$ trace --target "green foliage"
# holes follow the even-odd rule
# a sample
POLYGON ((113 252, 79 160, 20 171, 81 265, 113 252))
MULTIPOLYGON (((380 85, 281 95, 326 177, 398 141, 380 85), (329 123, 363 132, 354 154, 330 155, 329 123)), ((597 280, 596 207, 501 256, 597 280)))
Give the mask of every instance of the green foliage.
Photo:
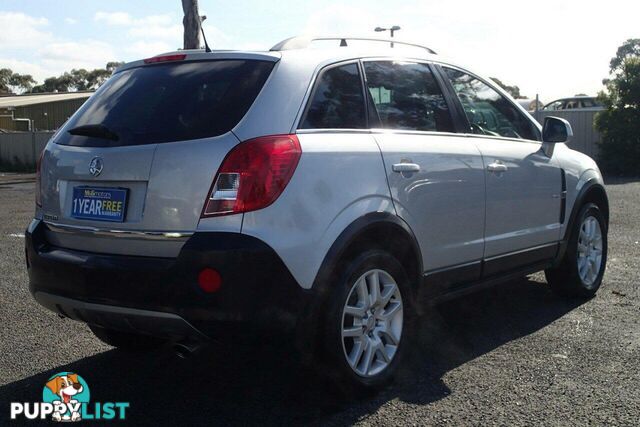
POLYGON ((610 65, 611 78, 604 80, 606 90, 599 93, 599 98, 606 109, 596 116, 595 125, 601 136, 599 164, 605 172, 614 174, 640 176, 640 39, 629 39, 618 49, 616 57, 611 60, 610 65))
POLYGON ((617 74, 622 70, 624 61, 628 58, 634 58, 640 57, 640 39, 627 39, 618 49, 615 57, 611 59, 610 64, 610 72, 613 74, 617 74))
POLYGON ((96 69, 89 71, 85 69, 73 69, 69 72, 66 72, 57 77, 46 78, 43 84, 33 87, 32 93, 57 92, 95 90, 107 80, 116 68, 123 64, 123 62, 108 62, 104 69, 96 69))
POLYGON ((22 75, 14 72, 7 68, 2 68, 0 71, 0 93, 13 93, 32 90, 31 89, 36 82, 31 75, 22 75))
POLYGON ((510 86, 504 83, 499 79, 495 77, 491 77, 492 80, 508 93, 515 99, 526 99, 526 96, 521 95, 519 87, 514 85, 515 86, 510 86))

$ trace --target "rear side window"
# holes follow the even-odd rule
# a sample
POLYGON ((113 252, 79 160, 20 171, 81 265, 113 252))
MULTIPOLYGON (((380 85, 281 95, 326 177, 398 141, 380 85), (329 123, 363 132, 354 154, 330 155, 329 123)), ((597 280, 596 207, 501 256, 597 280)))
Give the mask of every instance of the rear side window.
POLYGON ((301 129, 312 129, 343 128, 358 129, 366 127, 364 98, 359 70, 356 62, 345 65, 334 67, 324 71, 320 76, 313 91, 312 97, 300 126, 301 129))
POLYGON ((373 61, 364 63, 367 86, 377 110, 382 127, 394 129, 449 132, 453 132, 452 119, 445 99, 428 65, 420 63, 385 61, 373 61))
POLYGON ((470 75, 461 71, 444 67, 446 72, 467 116, 472 133, 521 139, 538 140, 539 132, 530 120, 506 98, 485 83, 470 75))
POLYGON ((59 144, 78 146, 116 146, 171 142, 217 136, 230 131, 246 113, 266 81, 273 67, 273 62, 249 60, 218 60, 195 62, 170 63, 133 68, 116 74, 107 81, 83 106, 70 120, 57 140, 59 144), (85 125, 101 125, 117 135, 117 140, 81 135, 71 135, 66 131, 85 125))

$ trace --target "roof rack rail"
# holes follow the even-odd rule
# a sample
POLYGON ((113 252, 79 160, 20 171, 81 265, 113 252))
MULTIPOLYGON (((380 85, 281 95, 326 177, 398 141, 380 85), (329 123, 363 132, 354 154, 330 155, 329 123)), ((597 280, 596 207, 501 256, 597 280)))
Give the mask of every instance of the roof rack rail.
POLYGON ((278 51, 307 48, 310 44, 316 41, 340 41, 340 47, 348 47, 347 41, 365 41, 389 43, 392 46, 396 44, 423 49, 432 54, 437 54, 434 50, 426 46, 417 44, 399 41, 393 39, 358 37, 316 37, 296 36, 284 40, 278 43, 271 48, 270 51, 278 51))

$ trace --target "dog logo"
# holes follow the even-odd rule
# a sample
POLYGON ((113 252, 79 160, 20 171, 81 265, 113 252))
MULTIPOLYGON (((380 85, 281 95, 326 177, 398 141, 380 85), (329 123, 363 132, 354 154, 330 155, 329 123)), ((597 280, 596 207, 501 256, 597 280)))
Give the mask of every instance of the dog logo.
POLYGON ((69 372, 63 372, 54 375, 47 381, 43 390, 43 402, 47 402, 53 404, 54 410, 51 416, 53 421, 64 422, 72 422, 81 421, 82 405, 88 403, 90 399, 90 395, 89 388, 85 380, 77 374, 69 372))
POLYGON ((61 372, 52 376, 47 380, 43 389, 41 402, 10 402, 10 419, 15 420, 21 417, 31 420, 43 420, 50 419, 59 422, 72 422, 97 420, 101 422, 109 420, 125 420, 131 403, 119 401, 94 402, 90 403, 90 392, 87 382, 79 375, 72 372, 61 372))
POLYGON ((103 161, 101 157, 94 157, 90 162, 89 166, 89 170, 90 174, 96 177, 102 172, 103 168, 103 161))

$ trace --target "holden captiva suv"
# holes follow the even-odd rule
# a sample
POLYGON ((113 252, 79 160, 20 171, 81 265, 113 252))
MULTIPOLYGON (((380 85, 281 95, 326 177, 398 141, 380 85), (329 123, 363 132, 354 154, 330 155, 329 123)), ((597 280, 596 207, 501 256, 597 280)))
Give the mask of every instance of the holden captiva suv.
POLYGON ((418 45, 376 40, 291 38, 264 52, 184 50, 124 64, 50 139, 38 163, 35 217, 27 229, 26 251, 31 293, 40 304, 64 317, 87 323, 98 338, 119 348, 143 350, 168 342, 184 355, 208 340, 231 340, 257 333, 291 334, 300 350, 358 388, 376 387, 388 381, 400 365, 418 325, 416 319, 431 303, 544 269, 551 289, 562 295, 585 298, 596 294, 605 271, 609 207, 601 174, 594 160, 567 147, 572 131, 567 121, 549 116, 542 127, 494 83, 418 45))

